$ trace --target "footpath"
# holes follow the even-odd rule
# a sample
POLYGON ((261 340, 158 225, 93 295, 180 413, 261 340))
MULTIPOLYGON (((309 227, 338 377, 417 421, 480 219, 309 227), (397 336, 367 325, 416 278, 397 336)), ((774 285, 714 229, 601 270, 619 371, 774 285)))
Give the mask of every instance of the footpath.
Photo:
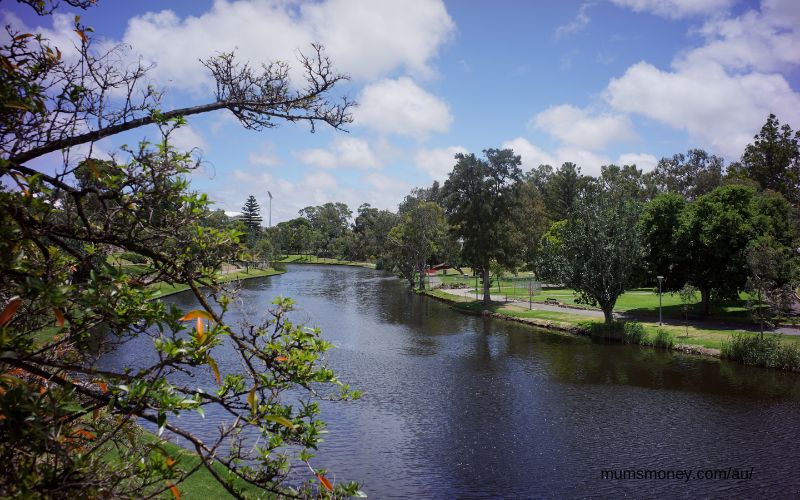
MULTIPOLYGON (((535 302, 531 303, 525 300, 510 298, 505 295, 491 295, 491 301, 496 302, 503 302, 531 310, 559 312, 596 318, 604 318, 601 310, 571 307, 566 305, 552 305, 535 302)), ((713 320, 698 320, 694 319, 688 321, 689 326, 700 328, 750 332, 760 331, 758 325, 747 323, 713 320)), ((657 317, 649 316, 633 315, 623 312, 614 312, 615 319, 630 320, 652 323, 659 321, 657 317)), ((800 327, 792 326, 781 326, 774 329, 764 331, 789 335, 800 335, 800 327)), ((476 297, 474 291, 467 289, 451 289, 443 288, 439 290, 450 294, 470 298, 476 297)), ((670 318, 664 318, 663 324, 673 326, 683 326, 687 323, 680 319, 670 318)))

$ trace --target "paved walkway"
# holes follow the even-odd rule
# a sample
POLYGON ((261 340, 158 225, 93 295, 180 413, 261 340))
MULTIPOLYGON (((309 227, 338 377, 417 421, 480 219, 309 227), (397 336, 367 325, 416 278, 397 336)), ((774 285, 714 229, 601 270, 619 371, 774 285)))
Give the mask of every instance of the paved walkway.
MULTIPOLYGON (((585 309, 566 306, 557 306, 534 302, 531 307, 528 300, 510 299, 505 295, 491 295, 491 300, 497 302, 504 302, 526 308, 532 307, 532 310, 558 312, 600 318, 604 317, 602 311, 594 309, 585 309)), ((755 332, 759 331, 758 325, 746 323, 715 320, 690 320, 688 325, 705 329, 721 329, 735 331, 744 331, 755 332)), ((658 316, 630 315, 626 313, 614 312, 614 318, 642 321, 654 323, 658 321, 658 316)), ((447 293, 475 299, 475 292, 469 289, 441 289, 447 293)), ((800 328, 786 326, 777 328, 769 331, 773 333, 780 333, 788 335, 800 335, 800 328)), ((684 320, 665 318, 663 323, 672 326, 685 326, 684 320)), ((437 280, 433 279, 431 284, 436 285, 437 280)), ((483 298, 481 293, 478 298, 483 298)))

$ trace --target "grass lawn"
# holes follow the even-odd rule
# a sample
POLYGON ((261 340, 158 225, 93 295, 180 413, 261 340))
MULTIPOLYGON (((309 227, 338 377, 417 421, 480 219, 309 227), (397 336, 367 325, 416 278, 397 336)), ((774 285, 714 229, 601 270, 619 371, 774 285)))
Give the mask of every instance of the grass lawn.
POLYGON ((274 262, 281 263, 293 263, 316 264, 343 265, 356 266, 374 268, 375 264, 367 262, 351 261, 332 258, 319 257, 311 255, 290 254, 274 262))
MULTIPOLYGON (((271 269, 252 269, 249 271, 238 271, 225 274, 219 277, 219 282, 227 282, 245 279, 260 277, 270 276, 284 273, 281 270, 271 269)), ((150 285, 149 289, 153 291, 153 298, 159 298, 184 291, 189 290, 190 286, 183 284, 169 284, 161 282, 150 285)))
MULTIPOLYGON (((658 317, 659 299, 658 293, 652 288, 640 288, 627 291, 618 298, 614 312, 628 312, 633 315, 654 318, 658 317)), ((733 300, 712 302, 708 318, 726 321, 751 322, 746 308, 747 294, 742 292, 737 300, 733 300)), ((529 299, 528 279, 522 275, 517 279, 503 278, 498 288, 497 281, 492 281, 491 293, 524 300, 529 299)), ((554 298, 564 304, 585 308, 598 309, 576 302, 577 297, 572 289, 553 287, 546 287, 534 293, 532 298, 533 302, 543 302, 548 298, 554 298)), ((664 318, 683 319, 685 314, 678 294, 662 293, 662 313, 664 318)), ((452 269, 445 274, 439 273, 435 276, 445 285, 462 284, 474 291, 475 287, 475 278, 471 275, 465 278, 452 269)), ((689 318, 699 318, 702 314, 699 292, 697 293, 688 310, 689 318)), ((464 269, 465 273, 472 271, 464 269)))
MULTIPOLYGON (((562 323, 585 328, 592 322, 603 322, 602 318, 595 318, 569 312, 543 311, 531 311, 519 306, 500 303, 494 303, 488 309, 496 313, 517 318, 528 318, 562 323)), ((689 326, 687 335, 687 329, 683 326, 676 326, 664 325, 660 327, 673 335, 676 344, 682 344, 716 349, 720 349, 723 343, 729 341, 730 337, 734 330, 726 329, 702 328, 689 326)), ((426 294, 453 302, 455 308, 473 312, 478 312, 486 309, 482 301, 477 301, 461 296, 451 295, 441 290, 432 290, 426 294)), ((659 329, 657 321, 643 321, 641 323, 649 335, 655 335, 659 329)), ((784 335, 776 335, 783 343, 800 345, 800 336, 784 335)), ((635 304, 642 299, 640 294, 630 292, 626 295, 632 295, 631 303, 635 304)), ((565 289, 555 289, 566 292, 572 292, 565 289)), ((655 311, 657 315, 657 295, 655 311)), ((555 296, 555 294, 542 296, 555 296)))

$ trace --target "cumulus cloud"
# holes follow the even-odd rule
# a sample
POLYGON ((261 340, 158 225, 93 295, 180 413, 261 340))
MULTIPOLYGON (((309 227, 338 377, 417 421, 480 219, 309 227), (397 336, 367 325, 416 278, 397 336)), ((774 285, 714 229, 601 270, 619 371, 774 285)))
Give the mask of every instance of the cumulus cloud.
MULTIPOLYGON (((373 172, 367 174, 351 184, 345 184, 327 172, 317 171, 309 172, 294 182, 278 177, 267 171, 235 170, 230 177, 236 185, 247 185, 249 191, 255 193, 265 193, 269 191, 273 194, 272 211, 273 224, 297 217, 299 210, 310 205, 319 205, 329 202, 344 202, 353 211, 364 202, 378 208, 395 210, 399 202, 412 186, 401 179, 373 172)), ((236 210, 245 200, 240 188, 222 188, 214 191, 213 196, 223 209, 236 210)), ((267 207, 267 198, 259 201, 263 207, 267 207)))
POLYGON ((359 98, 359 106, 354 112, 354 124, 372 127, 382 133, 390 133, 418 138, 422 138, 433 132, 447 132, 453 119, 449 108, 446 103, 418 86, 411 78, 404 77, 397 79, 385 79, 369 85, 364 88, 359 98))
MULTIPOLYGON (((704 38, 704 44, 680 54, 673 60, 670 69, 661 69, 645 61, 633 65, 620 77, 612 79, 605 90, 605 97, 615 111, 640 115, 685 132, 700 145, 732 159, 739 156, 771 112, 776 114, 786 123, 800 122, 800 95, 778 70, 796 71, 800 61, 800 30, 800 13, 794 0, 764 0, 759 10, 751 9, 736 17, 715 17, 705 23, 698 31, 704 38)), ((697 5, 712 5, 705 1, 697 5)))
POLYGON ((509 148, 521 156, 523 170, 530 170, 544 164, 557 168, 568 161, 574 163, 581 169, 584 174, 599 176, 601 166, 611 164, 610 160, 607 156, 583 149, 569 146, 560 147, 552 151, 546 151, 533 144, 527 138, 519 137, 504 142, 501 148, 509 148))
POLYGON ((173 147, 180 151, 190 151, 198 148, 202 153, 208 151, 209 146, 202 136, 189 125, 183 125, 172 132, 169 137, 173 147))
POLYGON ((616 165, 622 166, 627 165, 635 165, 644 172, 648 172, 654 170, 658 162, 658 159, 652 155, 643 153, 629 153, 620 155, 616 165))
POLYGON ((326 169, 337 168, 353 168, 362 169, 381 168, 381 162, 365 140, 352 137, 337 137, 332 143, 330 149, 323 149, 317 148, 300 151, 295 153, 296 157, 304 164, 326 169))
POLYGON ((765 0, 760 11, 750 10, 740 16, 732 18, 715 18, 706 22, 697 32, 705 38, 705 44, 691 51, 676 62, 676 67, 691 66, 712 62, 720 64, 731 70, 740 71, 755 70, 765 72, 777 71, 800 64, 800 8, 795 0, 765 0))
POLYGON ((273 167, 283 164, 279 156, 275 150, 275 145, 269 142, 259 147, 256 151, 251 152, 248 157, 248 161, 252 165, 268 167, 273 167))
POLYGON ((574 147, 592 150, 602 149, 611 143, 635 139, 636 135, 633 131, 631 122, 626 115, 610 113, 593 114, 586 110, 569 105, 557 105, 535 115, 531 122, 533 126, 557 138, 565 144, 574 147))
POLYGON ((785 122, 794 123, 800 122, 800 97, 781 75, 757 73, 734 75, 728 73, 719 65, 709 64, 698 67, 685 67, 678 71, 663 71, 648 63, 640 62, 627 70, 620 78, 612 79, 607 88, 608 101, 618 110, 638 114, 679 129, 686 130, 691 136, 726 156, 737 158, 770 112, 777 112, 785 122))
POLYGON ((727 11, 737 0, 610 0, 615 4, 621 7, 628 8, 636 12, 646 12, 663 17, 675 19, 679 18, 723 12, 727 11))
POLYGON ((281 0, 215 0, 211 8, 199 16, 180 17, 172 10, 149 12, 130 19, 122 41, 132 47, 134 55, 158 66, 150 73, 160 84, 202 92, 210 83, 208 72, 197 62, 219 52, 236 51, 241 60, 254 62, 280 60, 296 63, 297 50, 308 50, 312 42, 321 42, 338 69, 357 79, 374 79, 399 68, 411 74, 427 76, 433 73, 431 62, 436 56, 441 45, 452 36, 455 25, 440 0, 410 0, 406 2, 345 0, 327 0, 299 5, 281 0))
POLYGON ((456 162, 454 158, 457 153, 468 153, 468 150, 462 146, 453 146, 449 147, 426 149, 420 149, 414 155, 414 161, 418 170, 425 172, 433 179, 444 183, 456 162))

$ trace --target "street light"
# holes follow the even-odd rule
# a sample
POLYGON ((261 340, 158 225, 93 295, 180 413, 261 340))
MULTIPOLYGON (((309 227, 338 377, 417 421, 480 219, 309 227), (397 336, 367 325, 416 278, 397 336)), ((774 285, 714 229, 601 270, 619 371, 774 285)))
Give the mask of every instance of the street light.
POLYGON ((659 325, 662 326, 662 281, 664 280, 664 276, 659 275, 655 278, 657 278, 659 286, 659 325))

